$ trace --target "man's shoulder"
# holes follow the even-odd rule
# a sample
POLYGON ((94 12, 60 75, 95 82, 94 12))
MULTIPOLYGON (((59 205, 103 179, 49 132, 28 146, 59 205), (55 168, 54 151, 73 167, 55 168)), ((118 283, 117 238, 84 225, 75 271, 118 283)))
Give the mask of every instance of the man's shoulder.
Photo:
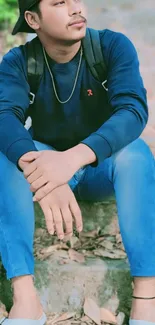
POLYGON ((114 31, 109 29, 105 29, 103 30, 98 30, 99 34, 100 34, 101 44, 107 45, 109 46, 113 46, 117 44, 128 44, 132 43, 128 36, 120 32, 114 31))
POLYGON ((15 69, 19 69, 21 71, 26 71, 27 64, 26 51, 26 44, 22 45, 18 46, 20 47, 15 47, 9 50, 3 57, 2 63, 1 64, 1 68, 6 65, 11 66, 9 67, 14 67, 15 69))
POLYGON ((106 30, 99 30, 100 37, 102 50, 106 61, 107 61, 108 64, 110 60, 115 58, 116 57, 117 57, 122 53, 126 54, 124 55, 136 56, 137 54, 135 47, 132 42, 127 35, 124 34, 120 32, 115 31, 108 29, 104 29, 106 30))

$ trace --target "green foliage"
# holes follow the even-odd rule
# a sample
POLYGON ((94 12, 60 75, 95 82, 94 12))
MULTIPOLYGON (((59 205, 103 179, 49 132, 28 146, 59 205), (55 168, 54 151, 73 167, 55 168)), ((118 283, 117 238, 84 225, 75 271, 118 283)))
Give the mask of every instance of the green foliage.
POLYGON ((3 25, 5 29, 9 24, 13 25, 16 21, 18 16, 18 9, 17 0, 0 0, 0 26, 2 29, 3 25))

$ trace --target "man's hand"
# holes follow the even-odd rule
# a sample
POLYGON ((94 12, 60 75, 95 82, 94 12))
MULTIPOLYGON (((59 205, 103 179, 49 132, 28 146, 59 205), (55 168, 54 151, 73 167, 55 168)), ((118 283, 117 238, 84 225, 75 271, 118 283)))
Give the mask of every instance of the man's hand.
MULTIPOLYGON (((68 184, 65 184, 55 189, 45 197, 39 202, 45 216, 46 223, 48 232, 51 234, 54 234, 55 229, 60 240, 64 238, 64 225, 65 229, 67 235, 71 235, 73 232, 73 218, 75 221, 77 232, 81 232, 83 228, 83 223, 82 218, 81 211, 73 193, 68 184)), ((20 168, 24 170, 33 160, 31 155, 25 159, 27 154, 21 157, 18 163, 19 163, 20 168)), ((34 155, 39 157, 39 152, 35 152, 34 155)))
POLYGON ((27 166, 31 163, 32 163, 34 159, 33 156, 34 154, 36 158, 38 156, 39 158, 39 152, 30 152, 25 154, 19 159, 18 163, 19 167, 24 171, 24 170, 26 167, 27 166))
MULTIPOLYGON (((87 146, 83 144, 80 144, 76 146, 63 152, 45 150, 40 152, 30 152, 24 155, 21 160, 23 165, 24 162, 29 162, 29 165, 24 168, 24 175, 27 180, 31 186, 31 191, 35 193, 34 199, 37 201, 41 200, 44 197, 54 189, 62 185, 67 183, 80 168, 97 160, 94 152, 87 146)), ((19 163, 20 166, 20 160, 19 163)))
POLYGON ((74 160, 70 161, 69 157, 67 156, 66 151, 62 152, 45 150, 46 151, 35 152, 31 152, 22 157, 23 161, 33 161, 24 168, 24 175, 27 180, 31 186, 31 191, 36 192, 35 199, 39 201, 54 189, 64 184, 68 183, 68 182, 80 167, 74 160))
POLYGON ((80 209, 73 193, 69 186, 70 185, 65 184, 55 189, 45 197, 41 200, 40 199, 39 203, 44 213, 48 232, 51 234, 54 234, 54 230, 56 230, 58 238, 62 240, 64 237, 64 233, 68 235, 72 235, 73 231, 73 218, 75 219, 76 227, 78 232, 81 232, 83 227, 82 217, 80 209), (65 225, 65 230, 64 228, 65 225))

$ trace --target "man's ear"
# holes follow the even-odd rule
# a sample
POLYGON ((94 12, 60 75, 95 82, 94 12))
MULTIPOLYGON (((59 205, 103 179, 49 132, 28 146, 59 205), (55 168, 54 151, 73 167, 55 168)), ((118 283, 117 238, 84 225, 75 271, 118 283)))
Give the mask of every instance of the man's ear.
POLYGON ((40 26, 39 25, 39 18, 37 14, 37 13, 29 11, 26 11, 24 15, 25 19, 27 23, 30 27, 31 28, 35 30, 33 31, 37 31, 38 30, 40 26))

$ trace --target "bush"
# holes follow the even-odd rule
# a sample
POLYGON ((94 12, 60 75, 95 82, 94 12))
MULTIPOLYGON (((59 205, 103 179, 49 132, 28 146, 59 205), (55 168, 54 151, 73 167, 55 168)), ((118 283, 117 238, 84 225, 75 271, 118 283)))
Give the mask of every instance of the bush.
POLYGON ((3 29, 7 28, 7 26, 12 25, 16 22, 18 15, 18 9, 17 0, 0 0, 0 28, 3 29))

